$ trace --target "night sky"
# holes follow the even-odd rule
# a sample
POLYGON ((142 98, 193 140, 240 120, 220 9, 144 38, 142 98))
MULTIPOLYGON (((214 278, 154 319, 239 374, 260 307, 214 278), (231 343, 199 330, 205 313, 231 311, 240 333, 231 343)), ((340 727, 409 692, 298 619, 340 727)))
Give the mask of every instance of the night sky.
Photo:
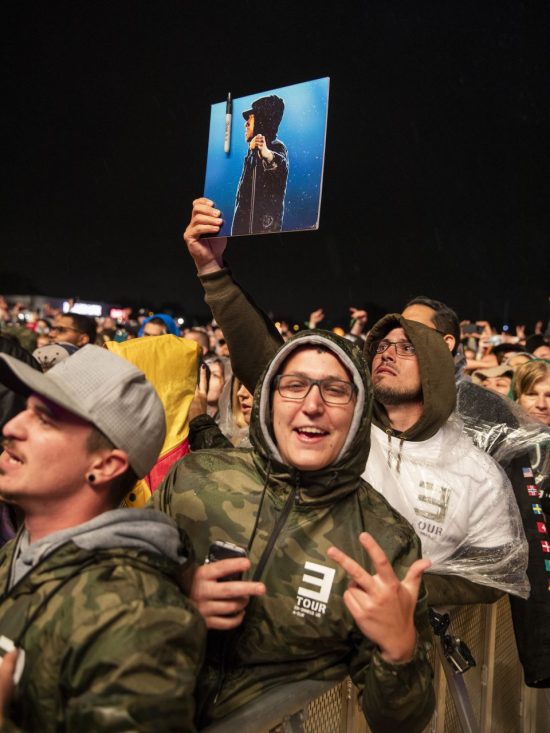
POLYGON ((548 2, 500 0, 381 0, 280 3, 164 1, 73 2, 12 3, 2 22, 2 104, 3 152, 0 293, 31 293, 156 306, 171 304, 189 316, 207 314, 191 261, 181 239, 194 197, 203 194, 210 105, 223 100, 229 90, 237 97, 330 75, 331 85, 323 198, 319 231, 238 239, 230 243, 227 257, 235 276, 273 316, 305 319, 309 311, 323 305, 333 323, 345 321, 348 305, 369 306, 373 316, 401 308, 409 297, 422 293, 448 302, 463 317, 494 319, 496 325, 548 319, 550 206, 548 170, 550 22, 548 2))

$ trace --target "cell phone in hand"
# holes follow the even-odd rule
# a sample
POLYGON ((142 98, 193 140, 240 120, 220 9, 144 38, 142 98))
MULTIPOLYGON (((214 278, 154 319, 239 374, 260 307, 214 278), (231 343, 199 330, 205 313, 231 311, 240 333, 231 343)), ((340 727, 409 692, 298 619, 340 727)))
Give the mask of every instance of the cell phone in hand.
MULTIPOLYGON (((218 540, 211 543, 205 560, 205 564, 214 562, 225 559, 247 557, 248 555, 246 549, 230 542, 218 540)), ((241 572, 236 572, 219 579, 222 581, 232 581, 241 580, 243 573, 241 572)))

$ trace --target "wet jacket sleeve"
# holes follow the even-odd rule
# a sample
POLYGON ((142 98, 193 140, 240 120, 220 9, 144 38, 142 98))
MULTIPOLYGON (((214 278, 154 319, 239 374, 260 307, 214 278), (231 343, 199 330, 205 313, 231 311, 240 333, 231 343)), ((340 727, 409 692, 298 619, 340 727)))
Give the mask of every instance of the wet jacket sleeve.
POLYGON ((199 667, 202 661, 202 650, 205 634, 203 623, 196 613, 181 604, 170 605, 169 596, 164 607, 157 605, 153 607, 138 600, 98 613, 97 621, 90 629, 83 628, 74 637, 74 643, 67 655, 60 682, 67 701, 65 711, 66 731, 73 733, 112 732, 194 732, 194 690, 199 667))
POLYGON ((233 280, 229 270, 225 268, 217 272, 204 275, 200 279, 205 291, 205 301, 209 306, 216 321, 222 330, 230 352, 233 371, 249 391, 253 393, 257 380, 283 341, 282 337, 266 314, 257 306, 249 295, 233 280))
POLYGON ((192 419, 189 424, 189 444, 191 451, 195 451, 210 448, 219 448, 224 449, 233 447, 232 443, 226 438, 213 418, 207 414, 203 414, 192 419))
MULTIPOLYGON (((413 658, 410 662, 402 664, 392 664, 385 661, 380 654, 378 648, 358 631, 356 651, 351 661, 349 671, 353 681, 360 691, 363 711, 366 719, 373 733, 395 733, 398 729, 410 733, 421 733, 429 722, 435 708, 435 696, 432 682, 433 672, 426 653, 432 643, 428 612, 427 594, 422 584, 415 612, 415 624, 417 631, 417 642, 413 658)), ((417 538, 413 538, 407 551, 391 564, 399 578, 404 577, 409 566, 421 556, 417 538)))
POLYGON ((428 601, 430 606, 436 606, 486 604, 494 603, 505 594, 502 590, 491 586, 478 584, 458 575, 445 575, 426 573, 423 578, 428 594, 428 601))

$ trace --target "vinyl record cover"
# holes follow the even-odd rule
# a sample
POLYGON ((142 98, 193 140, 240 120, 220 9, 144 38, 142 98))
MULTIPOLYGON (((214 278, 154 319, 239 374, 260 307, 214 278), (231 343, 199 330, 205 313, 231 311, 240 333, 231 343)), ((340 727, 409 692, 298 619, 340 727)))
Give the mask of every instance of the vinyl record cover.
POLYGON ((226 101, 212 105, 211 112, 205 188, 204 195, 212 200, 222 212, 224 224, 218 236, 233 236, 319 229, 319 221, 326 136, 329 90, 329 77, 262 92, 232 100, 230 106, 226 101), (231 112, 231 127, 227 130, 228 112, 231 112))

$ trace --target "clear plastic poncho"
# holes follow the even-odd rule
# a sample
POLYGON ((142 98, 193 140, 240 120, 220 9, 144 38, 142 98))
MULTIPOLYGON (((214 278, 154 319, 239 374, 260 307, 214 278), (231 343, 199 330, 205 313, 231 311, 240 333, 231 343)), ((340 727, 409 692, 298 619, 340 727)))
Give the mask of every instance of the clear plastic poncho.
POLYGON ((461 420, 455 415, 430 439, 422 441, 404 441, 388 434, 376 426, 371 427, 371 447, 364 478, 377 490, 410 522, 421 539, 423 555, 433 561, 429 573, 461 576, 475 583, 494 587, 524 598, 528 597, 530 588, 526 573, 528 557, 528 548, 519 511, 511 485, 504 471, 491 457, 475 446, 465 431, 461 420))

